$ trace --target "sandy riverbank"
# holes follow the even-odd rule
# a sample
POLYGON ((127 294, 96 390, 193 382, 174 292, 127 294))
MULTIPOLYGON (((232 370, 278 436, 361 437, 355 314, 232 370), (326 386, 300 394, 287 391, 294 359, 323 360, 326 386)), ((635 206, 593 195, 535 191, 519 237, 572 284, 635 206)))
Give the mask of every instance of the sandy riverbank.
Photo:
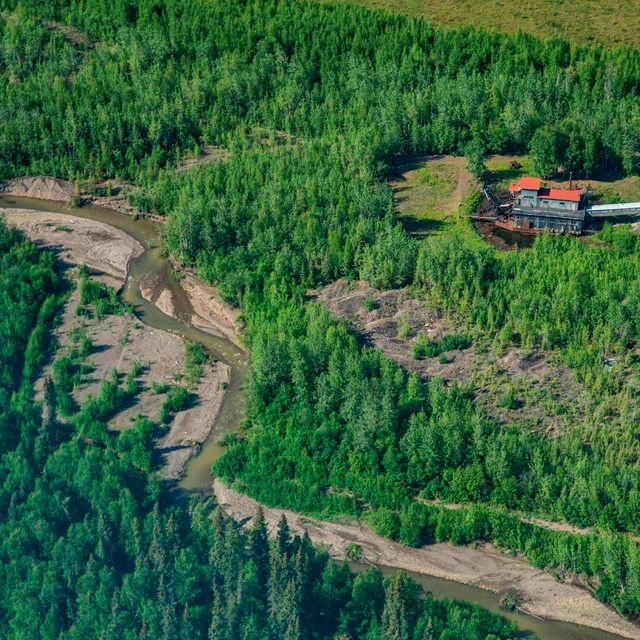
MULTIPOLYGON (((201 281, 194 270, 181 267, 174 261, 170 261, 175 271, 180 274, 181 285, 191 304, 190 317, 179 318, 208 333, 228 339, 240 348, 244 349, 240 336, 239 310, 232 307, 223 301, 217 290, 201 281)), ((76 188, 72 182, 45 176, 21 177, 0 183, 0 194, 60 202, 70 202, 75 196, 76 188)), ((80 196, 83 203, 111 209, 127 215, 144 217, 163 222, 163 217, 144 213, 128 203, 123 190, 117 187, 112 196, 106 197, 84 194, 80 196)), ((153 303, 164 313, 174 318, 178 315, 174 304, 172 291, 162 283, 149 278, 141 281, 141 293, 146 300, 153 303)), ((130 241, 137 242, 124 232, 114 230, 121 238, 123 251, 130 241)), ((109 255, 115 252, 114 246, 105 247, 104 254, 109 255)), ((49 216, 60 215, 61 226, 69 216, 61 214, 48 214, 49 216)), ((91 246, 90 242, 74 248, 75 251, 82 251, 82 247, 91 246)), ((35 233, 41 233, 43 229, 35 229, 35 233)), ((113 262, 120 262, 116 254, 113 262)), ((139 250, 133 257, 143 250, 141 246, 139 250)))
POLYGON ((233 308, 224 302, 215 288, 202 282, 192 270, 181 268, 172 262, 175 271, 180 274, 180 286, 187 296, 190 307, 187 311, 187 317, 181 317, 174 301, 174 294, 164 283, 152 276, 143 278, 140 284, 141 293, 145 300, 154 304, 165 314, 186 322, 197 328, 213 335, 227 339, 240 348, 245 350, 240 338, 239 310, 233 308))
POLYGON ((43 212, 20 209, 2 209, 8 222, 15 225, 34 241, 54 250, 62 263, 71 266, 84 264, 103 281, 118 289, 125 283, 130 261, 142 253, 143 247, 139 242, 124 232, 102 223, 65 214, 52 212, 43 212))
MULTIPOLYGON (((360 523, 341 524, 316 521, 284 510, 295 532, 308 530, 313 540, 326 545, 335 557, 343 557, 348 543, 357 542, 363 549, 365 560, 477 586, 495 592, 518 591, 527 599, 526 610, 540 617, 565 621, 600 629, 633 639, 640 638, 638 629, 598 602, 585 591, 575 586, 556 582, 550 575, 538 571, 521 561, 502 554, 492 547, 476 549, 439 544, 421 549, 409 549, 382 538, 360 523)), ((40 215, 49 217, 39 223, 33 217, 23 218, 24 230, 35 239, 56 246, 64 259, 87 263, 91 269, 115 280, 115 284, 125 282, 128 262, 137 254, 135 244, 118 257, 114 257, 122 247, 121 238, 107 241, 102 232, 82 227, 77 221, 98 224, 84 219, 67 215, 35 212, 40 215), (106 255, 96 251, 95 241, 113 245, 106 255), (102 265, 95 262, 102 259, 102 265)), ((185 426, 175 419, 170 432, 159 446, 164 450, 167 473, 176 478, 195 449, 194 443, 201 441, 199 434, 211 432, 220 407, 212 400, 198 400, 205 422, 185 426), (172 467, 167 460, 170 455, 175 462, 172 467)), ((255 512, 256 502, 216 482, 215 491, 219 502, 239 521, 248 521, 255 512)), ((128 330, 145 332, 150 342, 144 343, 134 340, 144 357, 153 354, 154 350, 166 349, 168 344, 178 337, 158 330, 148 330, 156 334, 153 340, 144 325, 128 330)), ((157 366, 164 376, 172 377, 180 368, 178 349, 174 346, 164 361, 158 355, 157 366)), ((233 327, 228 317, 220 317, 217 308, 218 301, 206 310, 201 310, 201 303, 191 294, 191 303, 195 312, 202 317, 211 314, 217 322, 233 327)), ((111 345, 101 351, 117 355, 118 331, 106 330, 111 345)), ((283 510, 267 509, 267 518, 272 531, 283 510)), ((132 346, 130 352, 123 348, 116 360, 124 365, 135 356, 132 346)), ((220 378, 209 387, 221 391, 216 397, 222 402, 224 377, 220 378)), ((157 298, 169 311, 169 301, 161 291, 157 298)), ((14 195, 43 198, 42 193, 14 193, 14 195)), ((203 291, 204 300, 213 299, 206 287, 203 291)), ((17 210, 16 217, 25 215, 24 210, 17 210)), ((156 396, 150 400, 157 406, 158 400, 156 396)), ((111 232, 118 231, 103 224, 111 232)))
POLYGON ((243 350, 244 346, 240 339, 241 327, 239 310, 224 302, 218 291, 215 287, 208 285, 199 279, 195 270, 181 267, 172 261, 173 267, 181 276, 181 285, 188 297, 193 309, 192 325, 202 330, 223 336, 243 350))
MULTIPOLYGON (((74 200, 83 205, 93 205, 112 209, 123 214, 142 217, 159 221, 164 221, 161 216, 142 212, 128 202, 125 185, 111 185, 112 195, 108 197, 96 195, 92 193, 77 192, 76 186, 73 182, 47 176, 26 176, 0 182, 0 194, 4 195, 53 201, 58 202, 69 202, 74 200)), ((106 184, 96 185, 105 190, 106 184)), ((136 190, 133 186, 128 185, 130 191, 136 190)))
MULTIPOLYGON (((635 640, 640 639, 640 629, 632 624, 598 601, 585 590, 577 586, 558 582, 550 575, 534 568, 523 561, 504 554, 489 544, 480 548, 460 547, 440 543, 416 549, 408 548, 377 535, 367 526, 359 522, 337 523, 317 520, 287 510, 262 507, 270 534, 274 535, 280 516, 285 513, 293 533, 302 534, 307 531, 314 542, 325 546, 333 557, 343 559, 349 543, 356 543, 362 547, 363 561, 447 579, 475 586, 497 593, 518 592, 526 602, 523 611, 541 618, 562 621, 602 630, 635 640)), ((216 500, 228 514, 246 527, 250 525, 258 505, 256 501, 228 487, 217 478, 212 485, 216 500)))
MULTIPOLYGON (((111 315, 92 322, 75 313, 80 297, 76 289, 67 303, 55 333, 63 352, 69 344, 68 335, 75 328, 82 328, 88 332, 94 346, 88 360, 94 369, 73 392, 76 401, 81 402, 90 394, 98 394, 102 380, 110 378, 114 369, 125 376, 137 361, 145 368, 138 380, 141 390, 133 404, 113 417, 110 426, 115 429, 126 429, 137 415, 142 414, 157 421, 164 397, 153 392, 154 384, 176 384, 184 377, 186 367, 183 340, 178 336, 146 325, 126 315, 111 315)), ((142 245, 128 234, 107 224, 62 213, 4 209, 7 220, 22 230, 34 241, 54 250, 73 278, 77 265, 86 264, 92 276, 118 289, 125 283, 130 262, 144 251, 142 245)), ((194 399, 190 408, 174 417, 166 434, 156 445, 162 476, 173 479, 180 478, 190 457, 195 454, 214 428, 230 378, 230 366, 221 362, 212 362, 203 366, 200 381, 190 389, 194 399)), ((158 296, 160 309, 167 313, 167 297, 158 296)), ((43 378, 51 372, 46 368, 36 386, 37 393, 41 392, 43 378)))

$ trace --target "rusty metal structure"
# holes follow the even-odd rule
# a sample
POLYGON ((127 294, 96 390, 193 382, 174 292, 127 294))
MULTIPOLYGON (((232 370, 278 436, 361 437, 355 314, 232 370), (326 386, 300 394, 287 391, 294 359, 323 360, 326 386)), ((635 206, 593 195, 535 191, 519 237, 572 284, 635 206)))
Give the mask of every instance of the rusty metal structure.
POLYGON ((588 205, 589 192, 585 189, 573 189, 573 179, 569 189, 556 189, 543 187, 540 178, 524 177, 510 185, 510 197, 501 199, 496 196, 488 185, 482 185, 488 204, 484 211, 480 211, 473 217, 477 220, 494 222, 496 226, 525 234, 542 232, 546 230, 555 233, 580 235, 591 222, 606 220, 627 220, 640 217, 640 202, 605 205, 588 205))

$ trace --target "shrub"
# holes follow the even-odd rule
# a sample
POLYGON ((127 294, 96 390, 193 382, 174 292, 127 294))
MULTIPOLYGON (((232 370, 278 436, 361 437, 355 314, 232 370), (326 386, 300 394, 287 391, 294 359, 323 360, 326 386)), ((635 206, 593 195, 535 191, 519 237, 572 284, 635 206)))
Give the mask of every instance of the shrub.
POLYGON ((389 539, 396 540, 398 537, 400 529, 400 519, 396 511, 385 508, 378 508, 369 514, 369 521, 371 525, 378 534, 389 539))
POLYGON ((408 339, 411 335, 412 329, 409 317, 407 313, 402 313, 398 319, 397 328, 397 332, 398 338, 404 339, 408 339))
POLYGON ((185 342, 185 364, 187 371, 187 378, 190 383, 194 384, 198 382, 202 375, 202 365, 206 363, 209 357, 209 353, 207 351, 201 344, 194 342, 185 342))
POLYGON ((362 560, 363 551, 362 547, 356 543, 349 543, 346 549, 346 557, 350 560, 358 562, 362 560))
POLYGON ((170 388, 164 401, 161 409, 160 418, 161 422, 166 423, 170 421, 171 415, 187 409, 189 404, 190 395, 187 389, 177 385, 170 388))
POLYGON ((435 341, 425 334, 420 334, 416 339, 413 346, 413 357, 416 359, 430 358, 437 357, 448 351, 461 350, 469 348, 472 343, 470 336, 463 334, 451 334, 442 337, 440 341, 435 341))
POLYGON ((510 410, 514 410, 519 407, 519 403, 517 399, 513 390, 510 387, 505 393, 502 398, 500 403, 503 408, 510 410))

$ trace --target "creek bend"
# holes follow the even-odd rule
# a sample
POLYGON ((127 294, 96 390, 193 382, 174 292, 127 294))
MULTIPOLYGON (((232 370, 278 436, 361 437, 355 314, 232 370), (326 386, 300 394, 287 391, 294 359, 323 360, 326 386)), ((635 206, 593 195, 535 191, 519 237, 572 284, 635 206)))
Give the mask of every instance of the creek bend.
MULTIPOLYGON (((247 355, 229 340, 197 328, 190 324, 192 310, 190 301, 164 254, 161 238, 161 224, 144 218, 137 219, 114 210, 96 206, 70 207, 66 203, 5 195, 0 195, 0 210, 7 208, 61 213, 102 222, 127 233, 142 244, 144 251, 130 262, 127 280, 121 292, 122 298, 132 306, 137 317, 151 327, 179 335, 188 340, 200 343, 216 358, 231 366, 231 379, 214 429, 199 453, 190 460, 179 486, 184 490, 209 492, 211 486, 210 467, 221 455, 223 449, 218 443, 223 435, 239 430, 245 411, 244 385, 247 373, 247 355), (142 296, 139 286, 142 278, 150 275, 164 284, 171 292, 176 314, 175 318, 167 315, 142 296)), ((506 612, 500 608, 499 594, 455 581, 409 571, 410 576, 435 596, 467 600, 499 614, 519 625, 523 639, 536 634, 541 640, 619 640, 620 636, 595 629, 558 621, 541 620, 525 614, 506 612)), ((365 570, 369 565, 350 563, 356 573, 365 570)), ((397 569, 382 565, 381 569, 385 575, 396 573, 397 569)))
POLYGON ((213 356, 231 367, 230 381, 212 433, 203 445, 201 451, 188 462, 180 487, 188 491, 209 491, 211 482, 210 467, 223 452, 218 443, 221 436, 238 430, 245 411, 245 395, 243 389, 247 371, 247 354, 229 340, 190 325, 193 308, 186 293, 182 287, 164 253, 161 240, 161 224, 151 220, 133 217, 110 209, 94 206, 70 207, 65 203, 10 196, 0 196, 0 209, 9 208, 63 213, 104 223, 123 231, 138 241, 145 250, 129 264, 127 280, 121 292, 122 298, 133 307, 136 316, 144 323, 154 328, 176 334, 188 340, 202 344, 213 356), (171 292, 176 318, 168 316, 141 295, 140 284, 142 278, 151 276, 155 282, 163 282, 171 292))

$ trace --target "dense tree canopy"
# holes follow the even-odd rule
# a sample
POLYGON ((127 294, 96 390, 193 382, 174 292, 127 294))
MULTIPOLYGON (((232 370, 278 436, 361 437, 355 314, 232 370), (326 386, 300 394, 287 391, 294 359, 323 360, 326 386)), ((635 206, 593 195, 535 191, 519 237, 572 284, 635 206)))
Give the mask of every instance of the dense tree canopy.
MULTIPOLYGON (((137 391, 129 376, 104 381, 100 393, 80 406, 67 406, 65 418, 58 416, 60 391, 68 397, 74 367, 89 354, 79 346, 71 350, 72 356, 57 356, 41 402, 34 403, 33 376, 42 359, 54 313, 62 299, 62 282, 51 253, 40 249, 0 221, 0 314, 4 348, 0 353, 0 370, 3 376, 0 417, 0 637, 15 639, 158 639, 192 638, 206 640, 321 640, 345 633, 349 638, 367 640, 397 637, 420 638, 424 627, 432 628, 437 637, 516 639, 516 627, 473 605, 419 598, 419 587, 402 574, 385 581, 377 569, 354 576, 346 564, 337 565, 305 537, 291 537, 286 521, 281 522, 276 542, 270 543, 260 512, 247 535, 207 499, 195 499, 186 510, 173 503, 151 472, 150 458, 155 426, 141 416, 130 429, 118 434, 108 430, 107 422, 137 391)), ((94 312, 107 313, 119 310, 101 305, 103 288, 83 281, 81 293, 82 304, 94 312)))
MULTIPOLYGON (((525 553, 536 566, 555 565, 597 577, 599 596, 626 611, 639 612, 637 544, 622 534, 577 537, 526 527, 505 510, 519 509, 613 531, 640 531, 640 480, 633 384, 602 361, 612 355, 634 372, 640 293, 637 276, 640 244, 629 230, 608 230, 594 243, 544 236, 531 250, 503 256, 458 237, 418 243, 394 219, 392 194, 383 181, 385 167, 400 153, 469 153, 479 174, 485 153, 530 152, 542 175, 560 165, 587 175, 607 165, 632 173, 638 149, 640 53, 468 30, 441 32, 423 22, 354 8, 284 0, 279 2, 102 0, 16 3, 0 2, 0 136, 0 177, 48 172, 62 177, 125 178, 143 187, 134 200, 167 216, 168 249, 218 285, 227 299, 243 307, 252 358, 247 439, 233 443, 215 470, 265 501, 312 511, 360 513, 370 506, 373 520, 386 534, 414 545, 433 537, 461 542, 488 538, 525 553), (584 424, 556 438, 487 419, 474 404, 472 390, 424 383, 358 342, 345 326, 305 300, 308 289, 343 276, 363 279, 380 288, 410 285, 434 304, 505 343, 556 349, 597 394, 627 393, 629 402, 617 425, 584 424), (185 172, 175 170, 185 153, 201 151, 206 144, 226 147, 225 160, 185 172), (452 515, 418 506, 417 497, 484 503, 479 510, 452 515)), ((26 541, 23 546, 48 559, 59 531, 79 532, 72 549, 90 569, 56 578, 87 587, 80 605, 116 619, 127 601, 145 625, 193 624, 201 630, 209 625, 208 613, 184 611, 191 597, 172 587, 152 549, 171 548, 177 573, 189 574, 193 558, 177 551, 184 536, 195 536, 195 558, 207 557, 201 538, 218 534, 189 526, 183 515, 156 506, 157 484, 140 479, 150 432, 144 425, 115 445, 103 421, 126 393, 114 381, 104 389, 105 408, 79 409, 72 425, 83 437, 66 441, 45 462, 55 496, 51 529, 30 520, 25 536, 43 532, 45 543, 26 541), (146 595, 138 601, 121 592, 117 577, 138 572, 146 595), (159 622, 148 602, 152 590, 168 603, 159 622), (105 558, 105 535, 112 542, 124 530, 118 554, 105 558), (156 516, 170 539, 153 545, 156 516), (147 531, 136 553, 136 531, 147 531), (65 495, 78 511, 66 512, 65 495)), ((31 519, 31 504, 52 495, 40 490, 41 460, 36 470, 15 461, 3 503, 31 519)), ((206 587, 196 586, 196 602, 213 601, 213 620, 235 615, 237 602, 209 584, 220 560, 214 553, 206 587)), ((280 634, 300 623, 258 601, 245 610, 246 628, 260 629, 267 615, 280 634)), ((236 565, 255 593, 263 593, 266 567, 249 554, 236 565)), ((38 592, 56 581, 43 570, 34 577, 25 568, 14 575, 38 592)), ((75 606, 64 595, 43 607, 67 621, 76 619, 75 606)), ((374 625, 419 628, 385 607, 374 625)), ((279 592, 279 602, 297 597, 287 583, 279 592)))
MULTIPOLYGON (((307 138, 348 136, 349 144, 383 161, 395 153, 462 153, 470 140, 481 141, 490 153, 525 152, 531 147, 538 166, 545 171, 559 163, 576 172, 590 173, 600 165, 614 165, 631 170, 638 149, 640 54, 632 50, 574 46, 558 40, 543 41, 521 34, 508 36, 475 30, 448 31, 433 29, 423 21, 363 10, 352 6, 303 2, 187 1, 173 2, 110 0, 43 2, 27 0, 14 13, 0 19, 0 121, 0 174, 44 173, 134 177, 176 160, 176 153, 205 144, 226 144, 229 134, 249 123, 307 138), (68 37, 43 19, 78 28, 84 37, 68 37)), ((0 9, 15 10, 15 0, 1 0, 0 9)))

